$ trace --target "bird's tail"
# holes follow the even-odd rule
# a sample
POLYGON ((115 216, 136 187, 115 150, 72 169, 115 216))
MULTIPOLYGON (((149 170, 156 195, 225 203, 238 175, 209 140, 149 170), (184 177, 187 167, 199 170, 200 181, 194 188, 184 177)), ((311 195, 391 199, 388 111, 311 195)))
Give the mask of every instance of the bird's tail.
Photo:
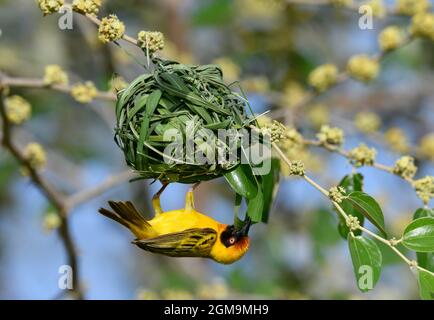
POLYGON ((105 216, 114 220, 128 228, 138 239, 145 239, 152 236, 152 227, 137 210, 134 206, 130 201, 124 202, 120 201, 118 202, 112 201, 108 202, 113 211, 108 210, 104 208, 100 208, 99 212, 105 216))

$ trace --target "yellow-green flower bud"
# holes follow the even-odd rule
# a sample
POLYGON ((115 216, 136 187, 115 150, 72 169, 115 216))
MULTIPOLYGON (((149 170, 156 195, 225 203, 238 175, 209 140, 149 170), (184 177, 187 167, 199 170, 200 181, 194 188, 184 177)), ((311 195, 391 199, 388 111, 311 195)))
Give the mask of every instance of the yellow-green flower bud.
POLYGON ((322 126, 323 125, 328 124, 330 120, 330 115, 329 110, 326 105, 320 104, 315 104, 310 107, 307 112, 307 117, 314 127, 318 128, 322 126))
POLYGON ((419 152, 422 156, 427 158, 431 160, 434 160, 434 133, 432 133, 425 135, 421 140, 419 146, 419 152))
POLYGON ((396 5, 396 11, 400 14, 405 15, 412 16, 416 14, 425 12, 429 10, 431 6, 430 1, 428 0, 397 0, 396 5))
POLYGON ((39 8, 43 12, 44 16, 47 15, 58 12, 60 9, 64 4, 64 0, 37 0, 39 8))
POLYGON ((153 31, 140 31, 138 34, 138 44, 144 51, 148 50, 150 54, 152 54, 163 49, 164 47, 164 37, 162 33, 161 32, 153 31))
POLYGON ((306 91, 299 83, 292 81, 288 83, 287 83, 284 88, 283 93, 281 100, 281 104, 286 107, 291 108, 292 108, 300 103, 304 99, 306 95, 306 91))
POLYGON ((414 182, 414 187, 418 195, 422 200, 425 204, 428 204, 430 200, 434 197, 434 177, 432 176, 426 176, 426 177, 419 179, 414 182))
POLYGON ((408 152, 409 148, 409 144, 406 136, 404 131, 402 129, 395 127, 394 127, 387 130, 384 136, 385 140, 393 151, 401 153, 405 153, 408 152))
POLYGON ((336 83, 338 74, 338 70, 336 66, 332 64, 325 64, 320 66, 315 69, 309 74, 308 81, 310 85, 318 91, 321 92, 325 91, 336 83))
POLYGON ((110 90, 116 93, 124 89, 128 86, 128 84, 123 77, 119 76, 116 76, 112 78, 109 83, 110 90))
POLYGON ((381 119, 377 114, 373 112, 366 111, 364 112, 360 112, 356 114, 355 119, 355 125, 357 129, 364 133, 371 133, 375 132, 380 128, 381 124, 381 119))
POLYGON ((81 103, 89 103, 97 96, 98 92, 98 91, 94 84, 90 81, 86 81, 85 83, 78 83, 73 85, 71 89, 71 96, 77 101, 81 103))
POLYGON ((215 59, 212 63, 220 67, 222 71, 225 82, 230 83, 234 82, 239 80, 241 72, 241 70, 239 66, 231 59, 227 57, 222 57, 215 59))
POLYGON ((60 66, 56 65, 47 65, 45 68, 45 72, 43 80, 45 85, 67 85, 68 83, 68 76, 67 74, 60 66))
POLYGON ((390 26, 386 28, 379 34, 378 40, 379 44, 379 45, 382 51, 387 52, 396 49, 402 45, 404 40, 403 35, 399 27, 395 26, 390 26))
POLYGON ((416 173, 417 172, 417 168, 415 164, 414 165, 414 160, 415 159, 410 156, 403 156, 396 161, 393 170, 394 173, 406 179, 412 179, 416 173))
POLYGON ((62 223, 62 221, 59 215, 55 212, 50 211, 45 214, 43 222, 43 227, 46 232, 47 232, 51 231, 60 227, 62 223))
POLYGON ((75 0, 72 2, 72 6, 73 10, 79 13, 84 14, 90 14, 96 16, 98 13, 101 6, 101 0, 75 0))
POLYGON ((412 23, 410 27, 410 31, 413 36, 421 37, 431 39, 429 40, 434 40, 434 14, 430 13, 420 13, 415 15, 414 15, 412 19, 412 23))
POLYGON ((158 294, 156 292, 146 289, 139 289, 137 293, 137 299, 140 300, 158 300, 159 298, 158 294))
POLYGON ((32 111, 30 103, 26 100, 20 96, 16 95, 5 98, 5 110, 8 121, 12 123, 17 125, 21 124, 27 120, 31 117, 31 111, 32 111))
POLYGON ((360 167, 366 165, 373 165, 374 162, 376 157, 376 151, 374 148, 370 148, 366 146, 366 145, 362 143, 357 147, 353 149, 349 152, 348 157, 349 158, 351 163, 356 167, 360 167))
POLYGON ((305 167, 303 162, 298 160, 294 161, 291 161, 291 164, 289 168, 289 175, 305 176, 305 167))
POLYGON ((383 0, 370 0, 363 4, 370 6, 372 10, 374 17, 381 18, 385 17, 386 13, 386 8, 384 4, 383 0))
POLYGON ((346 221, 346 223, 348 227, 351 231, 354 231, 360 228, 360 223, 358 218, 354 216, 350 215, 349 215, 346 221))
POLYGON ((347 72, 355 79, 363 82, 367 82, 371 81, 377 77, 380 70, 380 67, 378 61, 372 58, 367 55, 361 54, 362 55, 357 55, 350 58, 347 65, 347 72))
POLYGON ((32 168, 36 170, 44 168, 46 164, 47 160, 46 154, 44 148, 38 143, 33 142, 28 144, 27 144, 24 150, 24 156, 29 163, 32 168))
POLYGON ((162 298, 165 300, 189 300, 193 299, 193 297, 191 293, 185 290, 177 289, 166 289, 162 291, 162 298))
POLYGON ((268 79, 264 76, 253 76, 255 77, 250 77, 242 81, 242 88, 247 91, 251 92, 262 93, 266 93, 269 89, 270 85, 268 79))
POLYGON ((329 193, 329 198, 333 201, 337 203, 342 203, 346 196, 346 192, 344 188, 340 186, 336 187, 334 187, 330 188, 329 193))
POLYGON ((342 130, 342 129, 335 127, 331 127, 327 125, 324 125, 320 127, 320 132, 316 135, 318 139, 322 144, 326 144, 335 146, 339 146, 343 144, 344 140, 344 134, 342 130))
POLYGON ((102 18, 99 28, 98 32, 98 36, 101 42, 106 43, 113 41, 120 40, 123 36, 125 31, 125 27, 124 23, 119 20, 116 15, 112 14, 107 17, 102 18))

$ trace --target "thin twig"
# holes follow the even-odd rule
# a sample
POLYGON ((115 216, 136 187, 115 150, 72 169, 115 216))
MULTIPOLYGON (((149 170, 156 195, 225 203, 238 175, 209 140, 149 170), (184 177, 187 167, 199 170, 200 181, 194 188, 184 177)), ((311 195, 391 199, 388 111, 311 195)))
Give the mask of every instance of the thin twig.
MULTIPOLYGON (((48 89, 65 93, 70 94, 72 89, 72 85, 48 85, 44 83, 43 79, 35 78, 18 78, 6 76, 2 76, 4 77, 0 77, 0 86, 7 87, 16 87, 33 88, 48 89)), ((105 92, 99 90, 97 94, 94 98, 107 101, 116 101, 116 97, 115 93, 109 91, 105 92)))
POLYGON ((12 127, 8 120, 4 104, 3 88, 0 86, 0 112, 2 123, 2 129, 3 135, 2 140, 2 144, 22 166, 26 168, 29 173, 30 178, 52 204, 56 209, 61 220, 61 224, 58 231, 67 253, 68 263, 74 271, 73 282, 73 289, 71 290, 71 294, 78 299, 83 299, 84 296, 79 279, 79 268, 76 250, 72 238, 69 227, 67 215, 64 204, 64 195, 57 192, 33 167, 21 151, 14 143, 12 139, 12 127))
MULTIPOLYGON (((86 14, 80 13, 78 13, 85 17, 97 26, 98 26, 101 24, 101 20, 97 17, 93 15, 85 13, 86 14)), ((125 33, 122 37, 122 39, 136 46, 139 46, 138 43, 137 39, 126 34, 125 33)), ((72 6, 69 4, 65 4, 64 7, 66 7, 70 10, 72 10, 72 6)))
POLYGON ((116 186, 120 185, 120 184, 132 179, 138 175, 129 169, 125 171, 115 175, 111 176, 104 181, 100 184, 96 186, 76 193, 68 197, 65 202, 65 205, 68 210, 69 211, 81 204, 95 198, 100 195, 116 186))
MULTIPOLYGON (((417 265, 417 262, 409 259, 398 249, 394 246, 390 240, 386 239, 359 225, 357 228, 373 237, 387 245, 390 249, 394 252, 411 268, 416 267, 419 271, 423 271, 429 273, 434 276, 434 273, 428 270, 417 265)), ((304 174, 303 179, 309 183, 318 190, 331 201, 333 205, 344 218, 348 220, 349 215, 345 213, 343 209, 340 204, 332 200, 328 197, 328 193, 326 189, 322 187, 312 179, 304 174)), ((272 146, 284 163, 290 168, 292 164, 285 154, 276 143, 272 143, 272 146)), ((252 126, 251 128, 257 132, 261 132, 259 128, 252 126)))

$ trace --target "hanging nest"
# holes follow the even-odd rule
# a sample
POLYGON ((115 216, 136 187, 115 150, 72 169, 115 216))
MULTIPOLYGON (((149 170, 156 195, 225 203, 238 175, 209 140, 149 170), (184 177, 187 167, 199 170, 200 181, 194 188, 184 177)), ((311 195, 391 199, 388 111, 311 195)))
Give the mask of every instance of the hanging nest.
POLYGON ((225 142, 210 136, 208 129, 217 137, 218 129, 237 129, 246 128, 249 121, 246 111, 247 101, 237 93, 232 91, 223 81, 221 69, 215 65, 186 65, 171 61, 154 58, 155 70, 150 74, 145 74, 140 76, 131 83, 128 88, 118 93, 118 100, 116 108, 117 123, 115 140, 124 153, 127 164, 136 171, 144 178, 151 178, 169 182, 194 183, 219 177, 235 168, 239 162, 239 145, 235 162, 221 163, 217 160, 212 163, 198 164, 194 161, 190 161, 192 154, 189 150, 201 152, 208 148, 214 148, 216 155, 219 149, 231 150, 225 142), (176 150, 186 156, 181 159, 175 156, 175 152, 167 154, 166 149, 174 141, 164 136, 168 129, 176 130, 183 135, 184 143, 176 150), (196 134, 209 137, 204 145, 204 140, 198 141, 193 139, 192 144, 187 147, 188 136, 196 134))

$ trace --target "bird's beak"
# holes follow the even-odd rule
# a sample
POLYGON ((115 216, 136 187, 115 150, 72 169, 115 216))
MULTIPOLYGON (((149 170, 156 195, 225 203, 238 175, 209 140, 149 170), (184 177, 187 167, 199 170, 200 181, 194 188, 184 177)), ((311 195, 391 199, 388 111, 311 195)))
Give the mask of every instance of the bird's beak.
POLYGON ((251 219, 249 218, 247 218, 247 220, 243 226, 238 232, 238 235, 243 236, 247 236, 251 225, 252 223, 251 219))

